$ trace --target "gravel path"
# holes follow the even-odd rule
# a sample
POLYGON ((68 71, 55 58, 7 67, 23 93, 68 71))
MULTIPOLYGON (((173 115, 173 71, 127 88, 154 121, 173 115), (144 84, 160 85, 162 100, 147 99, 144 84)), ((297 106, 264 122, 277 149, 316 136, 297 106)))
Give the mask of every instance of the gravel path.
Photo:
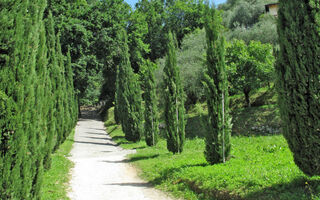
POLYGON ((136 152, 133 150, 125 150, 117 146, 106 133, 104 127, 103 122, 93 119, 80 119, 76 127, 76 130, 73 147, 70 160, 74 162, 74 168, 72 169, 71 190, 68 195, 73 200, 152 200, 167 200, 171 199, 166 195, 159 191, 154 189, 151 185, 138 178, 136 170, 126 162, 126 155, 136 152))

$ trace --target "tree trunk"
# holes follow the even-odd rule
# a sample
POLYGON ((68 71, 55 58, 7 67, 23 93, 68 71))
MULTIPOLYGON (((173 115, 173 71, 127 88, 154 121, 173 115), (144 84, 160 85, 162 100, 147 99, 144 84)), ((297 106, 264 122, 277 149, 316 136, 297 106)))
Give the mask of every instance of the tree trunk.
POLYGON ((246 103, 247 107, 251 107, 250 97, 249 96, 250 90, 246 90, 246 89, 242 92, 244 92, 245 98, 246 103))

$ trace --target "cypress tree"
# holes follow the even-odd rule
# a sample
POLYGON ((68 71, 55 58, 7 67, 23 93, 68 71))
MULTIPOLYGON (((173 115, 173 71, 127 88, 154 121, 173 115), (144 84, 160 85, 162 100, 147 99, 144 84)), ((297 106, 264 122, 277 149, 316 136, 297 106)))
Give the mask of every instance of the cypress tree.
POLYGON ((70 50, 69 48, 67 54, 66 73, 67 91, 68 103, 69 111, 70 120, 69 118, 69 123, 68 132, 71 132, 76 123, 78 114, 77 112, 78 110, 77 101, 74 89, 73 82, 73 73, 71 63, 71 59, 70 50))
POLYGON ((121 55, 120 64, 118 68, 117 79, 118 84, 117 99, 118 106, 117 112, 121 114, 119 117, 121 122, 123 132, 125 133, 125 137, 127 140, 135 142, 141 140, 142 126, 142 122, 143 120, 141 90, 137 75, 133 73, 129 59, 128 47, 127 42, 127 35, 123 29, 120 34, 120 41, 123 41, 123 44, 121 48, 121 55))
POLYGON ((48 122, 47 118, 48 108, 47 106, 48 100, 45 95, 45 91, 47 90, 46 84, 48 75, 47 68, 47 57, 46 38, 45 25, 43 19, 43 14, 45 6, 46 6, 45 1, 39 1, 39 6, 41 9, 38 16, 39 24, 39 30, 38 28, 39 36, 39 43, 37 52, 36 63, 36 69, 35 67, 36 74, 36 78, 37 82, 34 82, 35 86, 35 102, 34 109, 35 111, 33 117, 35 121, 35 125, 34 125, 36 133, 35 144, 37 148, 36 153, 37 153, 36 160, 33 164, 35 168, 35 174, 33 180, 32 194, 31 196, 35 199, 41 199, 41 190, 43 170, 43 161, 45 154, 45 141, 48 130, 47 126, 48 122))
POLYGON ((56 128, 56 132, 57 140, 53 150, 57 150, 62 143, 64 139, 65 132, 64 119, 64 88, 64 69, 63 56, 61 53, 59 37, 57 34, 55 37, 56 38, 55 45, 55 51, 57 59, 57 64, 55 68, 55 80, 56 86, 55 91, 56 107, 56 111, 55 116, 57 124, 56 128))
POLYGON ((46 169, 50 169, 50 158, 55 146, 57 142, 57 123, 56 112, 57 108, 56 91, 57 91, 56 86, 57 63, 56 48, 55 50, 56 42, 56 38, 54 32, 54 24, 52 15, 49 11, 49 14, 46 20, 46 38, 47 46, 48 52, 47 50, 48 64, 48 83, 47 98, 49 99, 48 106, 48 110, 49 108, 47 119, 48 117, 48 133, 46 139, 46 150, 44 161, 45 161, 44 165, 46 169))
POLYGON ((179 69, 177 66, 176 53, 174 41, 173 36, 171 32, 168 33, 169 39, 166 61, 166 64, 164 70, 165 95, 165 121, 166 125, 167 147, 168 150, 174 153, 182 153, 185 139, 185 122, 184 115, 185 111, 184 106, 183 88, 180 79, 179 69))
POLYGON ((0 24, 7 35, 6 37, 1 37, 1 44, 6 43, 5 47, 5 56, 1 56, 0 83, 0 91, 3 91, 2 99, 5 105, 7 118, 2 125, 1 130, 1 162, 2 164, 0 174, 2 182, 0 189, 0 193, 1 199, 39 199, 42 169, 42 155, 41 151, 42 145, 42 139, 40 130, 44 123, 37 114, 42 115, 42 111, 36 110, 42 106, 36 104, 41 98, 42 92, 35 86, 40 82, 36 72, 41 73, 38 64, 45 64, 45 59, 43 44, 38 42, 42 40, 39 34, 42 28, 42 16, 45 5, 45 1, 40 0, 30 1, 0 2, 2 8, 9 9, 12 13, 7 16, 8 23, 0 24), (10 112, 14 114, 10 118, 10 112), (35 96, 39 94, 39 99, 35 96))
POLYGON ((119 82, 120 78, 120 72, 119 67, 117 67, 116 72, 116 82, 115 99, 114 114, 115 122, 118 124, 122 123, 121 122, 121 110, 120 112, 121 106, 120 108, 122 101, 121 103, 122 98, 123 88, 120 84, 119 82))
POLYGON ((158 115, 157 102, 157 98, 155 84, 154 70, 157 66, 150 61, 146 61, 145 68, 140 70, 142 71, 143 69, 143 84, 145 92, 144 94, 145 106, 144 113, 145 111, 145 138, 146 144, 149 146, 155 146, 158 140, 159 130, 158 124, 159 125, 158 115))
POLYGON ((1 105, 1 127, 0 131, 1 135, 1 157, 0 178, 2 183, 0 186, 0 199, 22 199, 21 194, 22 187, 21 166, 23 163, 24 155, 26 147, 26 136, 23 131, 22 126, 22 118, 20 106, 19 104, 23 98, 24 91, 23 85, 19 81, 23 79, 22 72, 24 63, 23 62, 25 47, 25 42, 23 37, 24 33, 24 28, 23 17, 27 6, 27 2, 15 1, 12 5, 7 1, 1 1, 2 12, 0 12, 1 28, 4 34, 0 34, 1 40, 1 60, 0 77, 1 105))
POLYGON ((205 140, 206 145, 204 153, 207 161, 211 164, 225 162, 230 152, 231 147, 230 143, 231 127, 231 118, 229 114, 228 97, 228 90, 225 66, 225 55, 224 38, 219 33, 219 28, 221 25, 221 19, 215 8, 208 8, 206 15, 206 21, 205 25, 207 46, 207 70, 204 76, 205 80, 204 85, 206 89, 208 112, 208 121, 207 134, 205 140))
POLYGON ((283 133, 293 154, 294 160, 297 166, 306 174, 310 176, 316 175, 320 175, 320 104, 319 100, 320 82, 320 13, 320 3, 316 0, 299 1, 279 0, 280 5, 278 16, 278 28, 280 51, 276 68, 278 77, 277 83, 278 87, 280 113, 283 124, 283 133))
POLYGON ((61 83, 60 87, 61 87, 59 96, 61 104, 60 116, 61 126, 61 139, 60 144, 62 144, 70 133, 70 130, 68 130, 68 126, 70 118, 70 114, 68 108, 69 106, 67 92, 67 84, 65 68, 65 60, 64 62, 65 57, 62 53, 61 49, 60 38, 60 34, 58 34, 57 37, 57 44, 56 49, 57 47, 57 53, 59 60, 60 77, 61 83))

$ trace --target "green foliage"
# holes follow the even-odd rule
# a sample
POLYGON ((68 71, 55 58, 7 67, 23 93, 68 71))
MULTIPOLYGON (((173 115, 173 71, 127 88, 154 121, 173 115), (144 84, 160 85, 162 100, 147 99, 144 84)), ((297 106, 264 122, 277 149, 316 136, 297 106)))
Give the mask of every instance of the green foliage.
POLYGON ((74 85, 79 101, 79 105, 93 105, 101 101, 105 101, 107 107, 113 106, 115 87, 116 66, 118 65, 119 55, 116 54, 116 50, 119 43, 117 39, 116 34, 119 30, 127 25, 126 19, 129 17, 129 6, 121 0, 104 1, 93 0, 89 2, 83 1, 78 2, 68 1, 48 1, 49 7, 53 12, 55 23, 56 21, 55 29, 61 31, 61 40, 62 52, 65 56, 70 49, 72 66, 74 75, 74 85))
MULTIPOLYGON (((190 199, 209 199, 230 200, 235 199, 258 200, 302 200, 319 199, 320 190, 319 186, 320 182, 320 177, 315 177, 311 178, 304 175, 294 163, 292 155, 285 139, 281 136, 236 137, 232 137, 232 141, 233 147, 231 152, 232 158, 228 163, 213 165, 208 165, 203 154, 203 150, 205 147, 205 142, 198 137, 186 141, 184 153, 174 155, 168 154, 166 147, 166 140, 160 139, 156 147, 149 147, 142 143, 129 143, 124 139, 124 135, 120 128, 112 125, 107 128, 114 140, 122 147, 128 149, 137 149, 137 153, 130 155, 129 162, 141 169, 141 176, 158 188, 170 193, 179 198, 190 199)), ((191 134, 197 135, 197 131, 191 134)))
POLYGON ((117 105, 116 114, 120 121, 127 140, 136 142, 140 140, 142 132, 143 132, 142 127, 143 114, 142 111, 142 100, 141 93, 140 84, 138 80, 138 76, 134 74, 130 64, 129 57, 127 41, 127 35, 123 29, 119 34, 119 40, 123 42, 123 44, 120 48, 121 55, 120 63, 118 67, 117 78, 117 92, 116 90, 117 98, 117 105))
POLYGON ((251 26, 257 22, 259 17, 264 11, 264 2, 260 1, 258 1, 254 4, 248 1, 239 1, 236 5, 233 11, 228 27, 230 28, 234 28, 238 26, 250 27, 251 26))
POLYGON ((280 112, 283 123, 283 133, 288 142, 290 148, 293 153, 295 163, 303 172, 309 176, 320 175, 320 115, 319 93, 320 89, 320 32, 320 13, 319 11, 320 7, 319 2, 314 0, 304 1, 291 1, 281 0, 279 13, 278 30, 280 46, 280 51, 277 65, 276 65, 280 112))
MULTIPOLYGON (((180 71, 181 79, 183 83, 183 89, 186 96, 186 100, 185 105, 187 109, 198 101, 203 100, 205 95, 203 86, 202 81, 205 68, 205 40, 205 33, 204 29, 197 30, 192 33, 185 36, 182 42, 180 49, 177 49, 177 63, 180 67, 180 71)), ((161 88, 163 84, 163 69, 165 66, 165 58, 163 58, 158 60, 158 64, 159 68, 155 71, 156 75, 157 88, 161 88)), ((162 101, 161 104, 165 104, 162 101)), ((165 100, 162 98, 161 101, 165 100)))
POLYGON ((228 89, 225 60, 225 39, 221 35, 220 31, 221 23, 221 17, 213 7, 206 12, 206 21, 205 25, 207 46, 207 70, 204 76, 205 79, 204 84, 206 91, 208 111, 208 128, 205 142, 206 142, 205 156, 207 161, 211 164, 224 163, 230 154, 231 146, 230 142, 231 128, 231 118, 229 114, 228 89))
POLYGON ((185 122, 184 115, 185 111, 184 106, 184 96, 182 82, 181 84, 179 69, 177 65, 176 57, 176 53, 174 41, 173 37, 171 32, 169 32, 169 39, 168 50, 166 60, 166 65, 164 69, 164 81, 165 103, 165 121, 166 125, 167 147, 168 150, 174 153, 182 153, 183 149, 185 137, 185 122))
POLYGON ((60 142, 65 139, 68 129, 70 130, 74 125, 69 118, 77 119, 71 116, 66 110, 74 101, 69 104, 67 102, 66 88, 67 82, 64 78, 64 58, 60 50, 59 42, 54 31, 53 21, 50 12, 45 16, 50 19, 45 19, 44 12, 46 4, 46 0, 36 0, 32 1, 18 1, 12 2, 4 1, 0 1, 1 6, 5 10, 0 12, 1 20, 3 14, 9 14, 5 17, 8 21, 6 22, 0 21, 1 26, 7 36, 0 36, 1 52, 0 84, 1 98, 0 102, 1 107, 0 122, 1 126, 0 135, 0 199, 40 199, 42 182, 43 168, 48 168, 50 165, 50 154, 52 153, 53 139, 55 138, 54 142, 60 142), (10 9, 10 14, 7 13, 8 9, 10 9))
POLYGON ((273 65, 275 60, 273 55, 272 48, 271 44, 261 44, 260 42, 252 41, 247 46, 244 41, 238 40, 233 40, 231 44, 227 48, 227 53, 226 57, 228 68, 228 78, 231 84, 232 88, 236 90, 244 93, 247 105, 249 107, 251 106, 250 97, 250 92, 256 90, 269 83, 273 81, 273 76, 274 72, 273 65))
POLYGON ((146 56, 148 58, 153 61, 165 55, 167 41, 166 34, 164 26, 165 12, 163 1, 159 0, 140 0, 136 5, 136 12, 142 13, 146 16, 145 17, 148 27, 148 31, 143 41, 144 43, 149 45, 150 51, 146 56))
POLYGON ((166 19, 166 29, 171 30, 176 36, 179 48, 181 45, 181 43, 185 35, 191 33, 198 28, 202 28, 204 23, 202 18, 205 7, 204 1, 188 0, 177 0, 173 1, 166 1, 166 10, 167 14, 166 19))
POLYGON ((253 40, 258 41, 262 43, 269 43, 275 45, 279 44, 278 43, 277 26, 276 20, 277 18, 271 15, 265 14, 258 19, 260 20, 256 23, 250 28, 246 28, 242 26, 238 26, 232 30, 228 31, 227 34, 227 38, 230 40, 234 39, 243 40, 248 44, 253 40))
POLYGON ((263 43, 267 43, 278 44, 278 39, 276 25, 276 17, 272 16, 268 14, 264 14, 265 5, 269 3, 275 3, 275 0, 257 0, 253 1, 249 0, 233 0, 228 2, 225 4, 220 4, 218 9, 224 10, 223 15, 223 25, 228 28, 227 35, 228 40, 236 39, 243 40, 248 44, 252 40, 260 41, 263 43))
POLYGON ((144 61, 144 57, 146 57, 146 54, 150 52, 149 45, 144 43, 144 41, 143 41, 146 36, 148 32, 148 25, 146 19, 146 15, 136 10, 131 15, 129 21, 128 31, 128 35, 130 58, 131 65, 135 72, 139 71, 140 67, 143 63, 144 61))
POLYGON ((155 146, 158 140, 159 130, 159 119, 157 105, 157 99, 155 83, 154 72, 156 65, 152 63, 152 62, 148 60, 145 65, 144 69, 142 70, 143 80, 144 93, 145 109, 144 108, 145 114, 145 125, 144 127, 145 139, 148 146, 155 146))
POLYGON ((203 28, 203 23, 202 14, 204 10, 204 6, 203 1, 189 0, 166 1, 156 0, 141 0, 136 4, 136 8, 135 12, 142 13, 140 14, 144 15, 148 26, 148 31, 143 41, 144 43, 149 45, 150 52, 145 55, 148 59, 154 61, 165 56, 168 42, 167 33, 170 29, 176 36, 179 48, 181 45, 181 43, 185 35, 191 33, 198 28, 203 28))

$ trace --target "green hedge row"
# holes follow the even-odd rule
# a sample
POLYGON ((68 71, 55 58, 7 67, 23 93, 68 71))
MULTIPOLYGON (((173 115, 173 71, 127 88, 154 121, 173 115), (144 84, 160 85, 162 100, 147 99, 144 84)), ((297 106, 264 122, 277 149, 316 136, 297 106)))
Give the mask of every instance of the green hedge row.
POLYGON ((73 79, 70 56, 62 56, 59 38, 54 31, 54 25, 50 11, 46 10, 46 0, 31 0, 27 1, 21 0, 14 1, 0 0, 0 95, 0 199, 41 199, 41 183, 43 171, 50 168, 51 159, 50 155, 64 141, 75 125, 78 111, 73 86, 73 79))

